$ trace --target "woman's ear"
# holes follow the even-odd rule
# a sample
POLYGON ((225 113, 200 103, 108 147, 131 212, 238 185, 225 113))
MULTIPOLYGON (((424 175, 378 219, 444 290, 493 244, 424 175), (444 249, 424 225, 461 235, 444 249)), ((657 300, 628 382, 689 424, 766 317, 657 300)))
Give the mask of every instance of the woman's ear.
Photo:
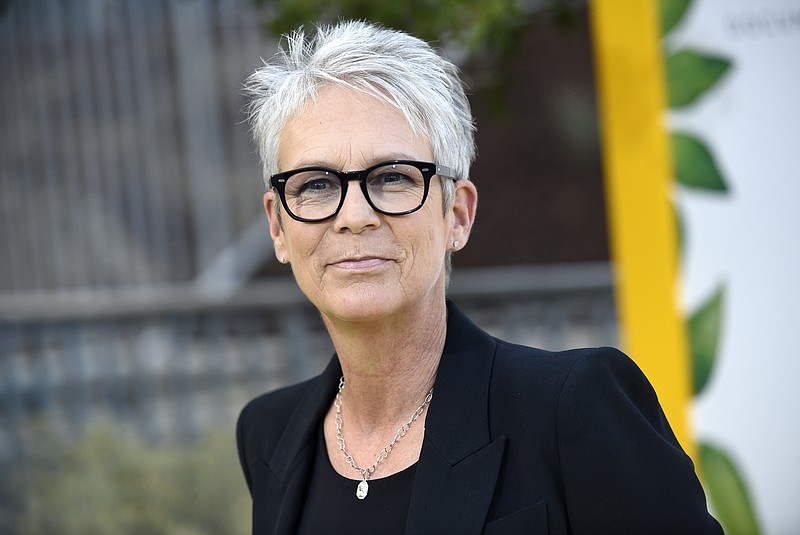
POLYGON ((451 232, 452 234, 451 244, 455 250, 462 248, 468 241, 472 226, 474 222, 477 208, 477 190, 474 184, 470 180, 462 179, 454 182, 455 188, 454 196, 451 211, 453 219, 451 232))
POLYGON ((272 240, 276 257, 281 263, 285 263, 288 259, 287 257, 281 218, 279 213, 278 200, 276 195, 272 189, 264 193, 263 200, 264 207, 268 221, 270 236, 272 240))

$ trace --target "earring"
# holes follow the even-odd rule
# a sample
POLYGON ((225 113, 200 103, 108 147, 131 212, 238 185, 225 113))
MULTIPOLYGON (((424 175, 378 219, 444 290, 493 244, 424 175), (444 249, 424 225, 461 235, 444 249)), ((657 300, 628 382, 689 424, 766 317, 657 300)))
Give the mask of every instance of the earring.
POLYGON ((459 246, 459 242, 458 240, 454 240, 453 243, 453 247, 456 248, 459 246))
POLYGON ((279 259, 279 261, 281 264, 285 264, 286 262, 285 256, 283 255, 281 255, 279 259))

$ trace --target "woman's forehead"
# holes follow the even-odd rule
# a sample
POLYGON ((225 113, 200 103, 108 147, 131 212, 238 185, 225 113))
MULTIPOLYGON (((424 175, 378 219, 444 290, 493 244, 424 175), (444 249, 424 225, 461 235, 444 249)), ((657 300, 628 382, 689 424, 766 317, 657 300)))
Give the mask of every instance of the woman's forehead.
POLYGON ((363 166, 392 159, 433 159, 429 141, 416 134, 400 110, 374 96, 343 87, 331 86, 324 89, 299 112, 288 120, 281 134, 279 156, 281 170, 309 165, 348 165, 363 166))

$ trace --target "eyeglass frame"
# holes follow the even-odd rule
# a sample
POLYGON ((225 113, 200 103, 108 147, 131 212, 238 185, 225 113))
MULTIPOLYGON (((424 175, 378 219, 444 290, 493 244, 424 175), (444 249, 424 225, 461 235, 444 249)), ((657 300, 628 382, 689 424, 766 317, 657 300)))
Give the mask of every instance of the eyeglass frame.
POLYGON ((347 171, 338 171, 322 166, 311 166, 294 169, 274 174, 270 178, 270 186, 276 190, 287 213, 291 218, 301 222, 313 223, 325 221, 336 216, 340 211, 346 198, 349 181, 358 180, 363 195, 370 207, 380 214, 392 216, 401 216, 413 213, 421 209, 427 199, 431 180, 435 176, 451 179, 455 181, 459 180, 452 168, 430 162, 411 160, 390 160, 381 162, 361 170, 347 171), (373 202, 368 192, 366 180, 370 172, 378 168, 395 164, 409 165, 419 170, 422 174, 424 187, 422 197, 418 205, 411 209, 399 212, 393 212, 380 209, 373 202), (342 187, 339 203, 333 213, 323 218, 305 218, 298 216, 291 211, 286 200, 285 187, 288 180, 293 175, 308 171, 324 171, 338 178, 342 187))

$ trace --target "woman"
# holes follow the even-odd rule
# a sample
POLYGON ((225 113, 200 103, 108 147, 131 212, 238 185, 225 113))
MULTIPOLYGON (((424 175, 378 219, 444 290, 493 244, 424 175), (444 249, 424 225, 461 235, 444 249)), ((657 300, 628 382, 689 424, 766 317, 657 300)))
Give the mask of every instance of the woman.
POLYGON ((704 496, 689 460, 673 436, 650 385, 630 359, 613 349, 591 349, 554 353, 513 345, 488 336, 445 299, 451 253, 467 245, 478 199, 468 171, 475 155, 471 112, 455 67, 425 43, 409 35, 361 22, 345 22, 319 30, 313 39, 298 31, 289 37, 287 50, 257 70, 248 81, 251 125, 269 183, 264 203, 278 261, 290 263, 298 285, 320 312, 337 352, 324 372, 312 380, 256 398, 241 413, 237 434, 240 458, 253 499, 253 533, 689 533, 722 532, 706 509, 704 496))

